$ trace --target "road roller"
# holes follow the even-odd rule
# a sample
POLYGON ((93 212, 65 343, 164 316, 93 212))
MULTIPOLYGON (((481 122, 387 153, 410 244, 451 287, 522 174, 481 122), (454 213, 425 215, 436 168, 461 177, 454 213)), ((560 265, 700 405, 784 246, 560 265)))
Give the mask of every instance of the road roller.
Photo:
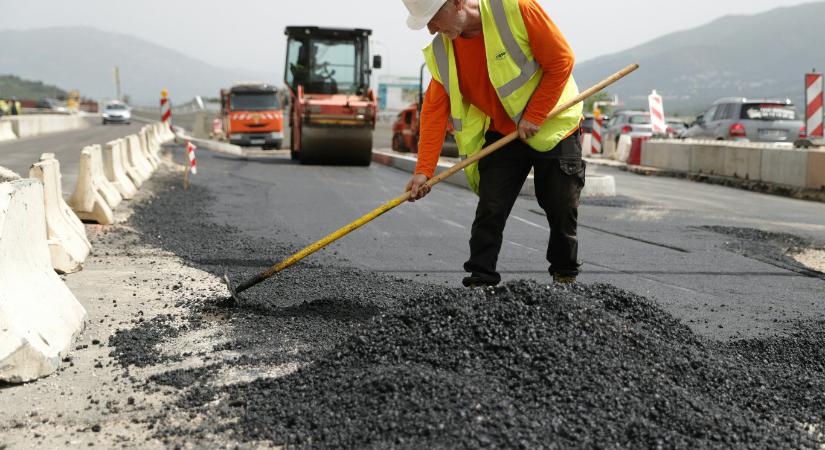
POLYGON ((287 37, 286 68, 284 72, 285 82, 290 94, 290 128, 291 156, 303 164, 346 165, 370 165, 372 157, 373 137, 377 115, 377 97, 370 87, 370 77, 372 70, 381 68, 381 56, 376 54, 370 61, 369 41, 372 31, 367 29, 339 29, 308 26, 289 26, 284 30, 287 37))

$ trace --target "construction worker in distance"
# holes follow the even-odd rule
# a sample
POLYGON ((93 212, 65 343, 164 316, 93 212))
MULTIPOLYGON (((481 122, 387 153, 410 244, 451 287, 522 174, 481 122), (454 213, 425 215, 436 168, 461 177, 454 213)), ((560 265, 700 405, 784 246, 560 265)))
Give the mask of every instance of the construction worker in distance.
POLYGON ((9 108, 7 103, 4 99, 0 98, 0 116, 7 115, 8 115, 9 111, 9 108))
POLYGON ((425 182, 433 176, 444 139, 448 121, 452 122, 461 156, 469 156, 508 134, 518 131, 519 139, 465 169, 469 184, 479 197, 470 240, 470 258, 463 266, 469 274, 462 282, 467 287, 495 285, 502 279, 496 268, 506 221, 529 173, 533 171, 537 201, 546 214, 551 229, 547 255, 551 275, 556 283, 574 283, 579 272, 577 230, 579 196, 585 182, 585 168, 579 139, 582 104, 567 110, 551 120, 544 120, 553 108, 576 97, 578 89, 572 75, 574 55, 564 37, 536 0, 402 0, 410 13, 406 24, 413 30, 426 28, 436 37, 424 50, 426 63, 433 77, 423 101, 417 168, 406 188, 411 191, 411 201, 420 200, 430 192, 425 182))
POLYGON ((21 104, 17 99, 16 97, 12 97, 11 104, 11 115, 19 115, 22 113, 22 109, 21 104))

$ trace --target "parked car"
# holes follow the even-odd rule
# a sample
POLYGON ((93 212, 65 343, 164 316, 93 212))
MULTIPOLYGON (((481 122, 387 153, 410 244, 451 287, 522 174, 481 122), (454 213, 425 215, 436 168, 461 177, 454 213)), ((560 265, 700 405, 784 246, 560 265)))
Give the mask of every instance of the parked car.
POLYGON ((682 119, 676 118, 666 117, 666 123, 668 128, 667 132, 669 137, 672 138, 680 137, 688 128, 688 125, 686 121, 682 119))
POLYGON ((129 124, 131 121, 131 109, 126 105, 120 102, 111 102, 106 104, 102 112, 102 123, 105 125, 111 123, 120 123, 129 124))
POLYGON ((686 138, 721 140, 736 140, 758 142, 793 142, 807 136, 803 121, 799 119, 794 106, 790 100, 767 99, 726 98, 717 101, 703 114, 697 117, 696 122, 682 135, 686 138))
POLYGON ((62 102, 59 100, 51 98, 45 98, 40 100, 36 102, 35 108, 57 112, 64 113, 68 111, 65 102, 62 102))
POLYGON ((620 136, 625 135, 632 137, 652 137, 652 129, 651 118, 649 112, 630 111, 620 111, 615 113, 606 126, 607 130, 604 134, 604 141, 613 140, 617 145, 619 140, 620 136))
MULTIPOLYGON (((585 113, 581 126, 582 133, 588 134, 592 134, 595 122, 595 118, 593 114, 589 113, 585 113)), ((610 117, 602 114, 603 124, 608 123, 610 117)))

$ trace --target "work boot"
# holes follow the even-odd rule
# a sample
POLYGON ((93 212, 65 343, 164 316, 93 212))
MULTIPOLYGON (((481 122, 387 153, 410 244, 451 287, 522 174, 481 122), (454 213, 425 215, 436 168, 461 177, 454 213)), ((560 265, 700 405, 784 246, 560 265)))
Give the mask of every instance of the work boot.
POLYGON ((499 284, 500 280, 493 279, 488 276, 484 276, 473 274, 473 275, 463 278, 462 283, 465 287, 471 288, 482 287, 487 287, 496 286, 499 284))
POLYGON ((578 278, 574 275, 569 275, 553 274, 553 279, 554 283, 559 284, 575 284, 578 278))

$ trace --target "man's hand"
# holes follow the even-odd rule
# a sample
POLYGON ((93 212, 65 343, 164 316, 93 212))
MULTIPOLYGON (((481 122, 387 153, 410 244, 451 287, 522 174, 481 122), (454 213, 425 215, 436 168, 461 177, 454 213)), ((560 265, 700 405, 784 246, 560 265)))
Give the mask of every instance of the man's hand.
POLYGON ((521 119, 518 126, 518 130, 519 138, 523 140, 530 139, 538 133, 540 129, 540 125, 537 125, 525 119, 521 119))
POLYGON ((423 198, 429 193, 431 188, 425 183, 429 180, 425 175, 421 174, 415 174, 410 180, 407 185, 406 190, 410 192, 410 196, 409 201, 414 202, 423 198))

